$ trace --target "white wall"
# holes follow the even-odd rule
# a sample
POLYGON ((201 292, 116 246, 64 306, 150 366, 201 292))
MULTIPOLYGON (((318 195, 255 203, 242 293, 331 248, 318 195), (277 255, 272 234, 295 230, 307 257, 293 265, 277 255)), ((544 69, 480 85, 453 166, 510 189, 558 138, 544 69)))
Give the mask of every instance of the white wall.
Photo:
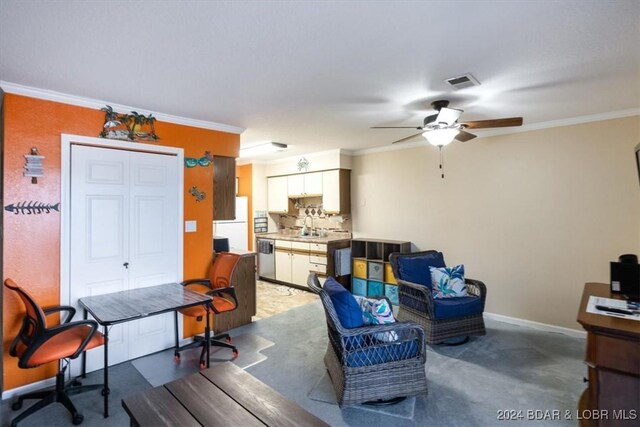
POLYGON ((443 251, 448 265, 464 263, 468 277, 484 280, 488 288, 487 312, 572 328, 581 328, 575 321, 584 283, 590 281, 609 282, 609 263, 625 252, 640 254, 640 187, 633 149, 640 140, 640 116, 626 118, 478 139, 464 143, 454 143, 443 149, 445 160, 445 179, 440 178, 437 148, 428 146, 354 156, 352 160, 352 212, 355 237, 369 237, 412 241, 418 250, 435 249, 443 251))

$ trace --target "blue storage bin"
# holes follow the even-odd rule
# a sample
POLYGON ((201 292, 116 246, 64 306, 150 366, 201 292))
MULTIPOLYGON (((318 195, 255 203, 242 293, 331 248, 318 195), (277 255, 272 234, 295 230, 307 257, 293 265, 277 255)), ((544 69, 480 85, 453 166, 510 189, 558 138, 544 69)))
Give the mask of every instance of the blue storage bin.
POLYGON ((357 278, 353 277, 355 278, 352 278, 352 294, 355 295, 363 296, 367 296, 367 284, 366 280, 357 278))
POLYGON ((385 296, 390 300, 392 304, 397 305, 399 305, 399 303, 398 286, 396 285, 385 284, 385 296))
POLYGON ((368 281, 367 297, 368 296, 379 296, 384 295, 384 289, 383 284, 382 282, 374 281, 368 281))

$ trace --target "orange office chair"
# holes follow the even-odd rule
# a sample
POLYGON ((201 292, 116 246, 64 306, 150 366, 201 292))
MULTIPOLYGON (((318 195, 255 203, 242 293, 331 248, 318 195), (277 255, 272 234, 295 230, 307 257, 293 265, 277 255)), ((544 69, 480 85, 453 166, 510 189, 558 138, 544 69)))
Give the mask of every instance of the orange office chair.
MULTIPOLYGON (((206 309, 201 305, 179 310, 185 316, 194 317, 199 321, 206 317, 205 330, 205 336, 209 336, 210 330, 209 313, 218 314, 235 310, 238 305, 235 290, 231 281, 235 269, 240 259, 240 255, 227 252, 222 252, 217 254, 209 272, 209 279, 193 279, 182 282, 182 286, 187 286, 192 290, 212 296, 212 300, 206 309)), ((180 351, 201 346, 200 367, 207 367, 208 355, 205 360, 205 354, 208 347, 204 337, 195 336, 194 341, 181 347, 179 345, 179 340, 177 315, 175 311, 175 336, 176 342, 174 355, 176 359, 180 360, 180 351)), ((234 358, 238 356, 238 350, 231 342, 231 337, 226 332, 210 338, 209 342, 211 346, 225 347, 232 349, 234 358)))
POLYGON ((54 361, 58 360, 58 372, 56 376, 56 386, 52 389, 29 393, 20 396, 11 406, 13 410, 20 410, 25 399, 42 399, 24 411, 12 420, 11 426, 15 427, 24 418, 54 402, 61 402, 72 415, 72 421, 74 425, 81 424, 84 417, 76 409, 67 394, 103 388, 103 384, 83 386, 76 379, 65 385, 64 374, 69 362, 64 360, 77 358, 82 352, 104 344, 104 336, 96 330, 98 325, 95 321, 85 320, 70 322, 76 312, 75 308, 68 306, 55 306, 42 309, 29 294, 11 279, 6 279, 4 285, 9 289, 17 293, 25 305, 26 311, 22 326, 18 334, 10 346, 10 355, 19 358, 18 367, 23 368, 33 368, 54 361), (65 319, 59 325, 48 327, 45 316, 63 311, 69 312, 65 319))

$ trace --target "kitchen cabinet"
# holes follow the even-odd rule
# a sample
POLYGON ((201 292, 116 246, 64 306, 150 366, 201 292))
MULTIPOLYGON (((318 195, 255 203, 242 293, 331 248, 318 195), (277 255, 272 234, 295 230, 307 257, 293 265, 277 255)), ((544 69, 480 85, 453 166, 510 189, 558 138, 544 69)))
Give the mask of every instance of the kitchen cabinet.
POLYGON ((213 219, 217 221, 224 220, 236 220, 235 206, 236 184, 236 163, 235 158, 220 156, 213 156, 213 171, 214 175, 213 186, 213 219))
MULTIPOLYGON (((346 239, 331 241, 326 243, 304 242, 291 240, 275 239, 275 280, 298 288, 307 289, 307 279, 310 272, 313 272, 317 274, 322 284, 328 275, 335 276, 334 254, 336 249, 349 247, 350 241, 346 239)), ((263 277, 262 280, 268 279, 263 277)))
POLYGON ((276 213, 287 213, 289 209, 289 201, 287 193, 287 176, 281 176, 277 177, 270 177, 266 180, 268 181, 267 198, 268 211, 276 213))
POLYGON ((323 194, 323 172, 315 172, 311 173, 308 173, 292 175, 287 176, 287 193, 288 197, 300 197, 319 196, 323 194))
POLYGON ((328 213, 350 213, 350 171, 345 169, 339 169, 322 172, 322 185, 323 191, 322 195, 323 201, 323 210, 328 213))

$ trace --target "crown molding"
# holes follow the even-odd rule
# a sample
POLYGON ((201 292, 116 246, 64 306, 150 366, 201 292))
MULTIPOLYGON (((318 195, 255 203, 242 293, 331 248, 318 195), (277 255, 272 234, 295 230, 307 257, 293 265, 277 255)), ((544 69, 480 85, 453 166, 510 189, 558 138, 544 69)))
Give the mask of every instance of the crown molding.
MULTIPOLYGON (((640 108, 629 109, 590 115, 580 116, 572 118, 561 119, 524 125, 520 127, 506 129, 480 130, 474 130, 478 138, 483 138, 495 136, 519 133, 573 125, 636 116, 640 116, 640 108)), ((415 142, 405 143, 398 145, 390 145, 359 150, 354 150, 352 155, 357 156, 382 152, 399 150, 422 146, 430 146, 425 140, 417 139, 415 142)))
MULTIPOLYGON (((96 109, 102 108, 106 105, 110 105, 116 112, 125 113, 132 111, 146 111, 146 108, 127 106, 106 101, 65 94, 58 92, 37 88, 27 86, 0 80, 0 90, 8 93, 41 99, 72 105, 96 109)), ((236 134, 240 134, 245 131, 245 128, 213 122, 172 115, 157 112, 153 112, 154 117, 159 121, 212 130, 236 134)))

